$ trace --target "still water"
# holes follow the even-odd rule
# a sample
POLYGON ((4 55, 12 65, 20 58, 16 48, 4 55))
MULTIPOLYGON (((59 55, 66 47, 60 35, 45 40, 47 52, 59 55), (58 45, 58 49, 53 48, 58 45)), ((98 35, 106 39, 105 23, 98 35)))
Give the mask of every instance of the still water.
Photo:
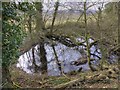
MULTIPOLYGON (((83 69, 81 70, 86 71, 84 70, 89 70, 88 64, 87 63, 83 65, 75 66, 76 65, 71 65, 72 60, 73 61, 77 61, 79 58, 83 57, 83 56, 86 52, 85 47, 83 46, 72 47, 68 47, 62 44, 63 43, 56 42, 56 44, 55 49, 57 53, 58 59, 60 61, 63 68, 63 71, 66 73, 71 71, 78 70, 81 66, 83 69), (83 50, 83 52, 80 51, 83 50)), ((51 76, 55 76, 60 75, 60 72, 56 63, 55 57, 52 47, 51 48, 50 44, 44 44, 45 49, 46 51, 46 55, 48 63, 48 75, 51 76)), ((19 68, 26 72, 26 73, 33 74, 34 70, 32 67, 32 49, 30 49, 30 50, 19 57, 18 61, 19 62, 15 65, 19 68)), ((36 45, 35 48, 35 57, 36 63, 39 67, 41 64, 39 54, 38 47, 40 46, 36 45)), ((99 56, 100 57, 101 57, 100 48, 99 50, 98 46, 94 45, 90 48, 91 53, 95 53, 94 54, 99 56)), ((95 58, 95 61, 92 63, 98 64, 100 60, 99 59, 98 57, 91 55, 91 58, 95 58)), ((94 41, 91 39, 89 39, 89 43, 91 43, 94 41)), ((80 37, 75 40, 81 41, 80 37)), ((86 44, 85 42, 84 44, 86 44)))

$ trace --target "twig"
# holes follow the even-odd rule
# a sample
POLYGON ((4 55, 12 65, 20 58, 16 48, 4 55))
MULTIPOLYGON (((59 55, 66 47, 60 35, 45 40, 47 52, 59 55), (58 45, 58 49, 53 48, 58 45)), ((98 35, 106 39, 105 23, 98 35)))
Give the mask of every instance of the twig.
POLYGON ((17 87, 18 88, 23 88, 17 84, 14 82, 13 81, 13 85, 17 87))

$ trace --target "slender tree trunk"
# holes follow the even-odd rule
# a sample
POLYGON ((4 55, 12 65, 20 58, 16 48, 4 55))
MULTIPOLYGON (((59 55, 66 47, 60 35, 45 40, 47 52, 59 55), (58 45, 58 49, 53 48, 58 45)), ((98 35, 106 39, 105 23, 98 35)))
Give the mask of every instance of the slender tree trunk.
POLYGON ((88 32, 87 28, 88 30, 87 25, 87 12, 86 14, 87 10, 87 9, 86 5, 87 7, 86 2, 84 2, 84 16, 85 28, 85 38, 87 51, 87 56, 88 64, 91 70, 92 70, 91 65, 90 58, 90 54, 89 41, 88 34, 89 36, 88 32))
POLYGON ((46 51, 45 52, 44 43, 42 42, 39 44, 40 48, 40 60, 42 64, 41 69, 41 73, 43 74, 47 73, 47 67, 48 69, 47 64, 46 51))
POLYGON ((55 5, 55 10, 53 16, 52 24, 50 30, 51 35, 53 33, 53 29, 56 17, 59 5, 59 0, 57 0, 56 4, 55 5))
POLYGON ((103 34, 101 28, 101 24, 102 14, 101 16, 102 12, 100 7, 97 9, 99 9, 98 14, 97 23, 98 31, 102 32, 100 33, 100 37, 101 41, 100 42, 100 46, 101 48, 100 49, 102 54, 102 58, 100 62, 100 69, 103 70, 103 65, 105 60, 105 56, 103 44, 102 45, 103 34))
MULTIPOLYGON (((52 24, 50 29, 50 33, 53 34, 53 29, 56 17, 58 10, 59 4, 59 0, 57 0, 55 6, 55 10, 53 16, 52 24)), ((61 64, 58 59, 58 58, 54 45, 52 45, 53 50, 55 55, 56 62, 60 71, 61 74, 63 74, 61 64)), ((52 42, 52 44, 53 44, 53 43, 52 42)))
MULTIPOLYGON (((120 43, 120 0, 118 3, 118 46, 120 43)), ((119 57, 120 53, 120 49, 119 47, 117 51, 118 53, 118 67, 120 70, 120 55, 119 57)), ((120 76, 120 71, 119 74, 120 76)), ((119 80, 120 82, 120 79, 119 80)), ((119 83, 119 85, 120 85, 120 84, 119 83)), ((120 88, 119 87, 119 89, 120 89, 120 88)))
POLYGON ((82 11, 82 15, 81 13, 76 22, 77 23, 78 23, 82 17, 84 13, 82 11))
POLYGON ((118 44, 120 44, 120 0, 118 3, 118 44))

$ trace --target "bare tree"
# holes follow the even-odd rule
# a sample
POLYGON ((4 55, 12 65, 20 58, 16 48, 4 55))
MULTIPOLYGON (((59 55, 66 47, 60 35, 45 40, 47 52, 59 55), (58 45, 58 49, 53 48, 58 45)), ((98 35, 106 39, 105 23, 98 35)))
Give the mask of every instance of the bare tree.
POLYGON ((100 64, 100 69, 103 70, 103 65, 107 63, 106 58, 106 51, 104 47, 103 42, 102 42, 104 38, 103 35, 103 30, 101 29, 102 17, 102 11, 104 2, 102 2, 101 7, 98 7, 98 11, 97 16, 98 14, 97 21, 97 28, 100 32, 100 41, 99 39, 100 43, 100 49, 102 54, 102 58, 100 64))
POLYGON ((97 70, 93 67, 92 68, 91 61, 91 56, 90 51, 89 38, 90 38, 89 35, 90 35, 88 31, 87 22, 87 2, 85 0, 84 5, 84 16, 85 30, 85 38, 86 44, 87 56, 88 64, 91 70, 93 71, 97 70))

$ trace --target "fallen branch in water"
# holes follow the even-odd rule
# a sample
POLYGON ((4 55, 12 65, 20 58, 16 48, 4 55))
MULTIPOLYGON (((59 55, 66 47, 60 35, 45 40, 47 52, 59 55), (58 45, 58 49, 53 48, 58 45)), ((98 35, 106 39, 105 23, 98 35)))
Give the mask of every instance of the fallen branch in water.
MULTIPOLYGON (((81 65, 86 64, 88 61, 86 58, 82 59, 81 58, 76 61, 73 61, 69 64, 78 66, 81 65)), ((96 59, 90 59, 90 61, 94 61, 96 59)))

